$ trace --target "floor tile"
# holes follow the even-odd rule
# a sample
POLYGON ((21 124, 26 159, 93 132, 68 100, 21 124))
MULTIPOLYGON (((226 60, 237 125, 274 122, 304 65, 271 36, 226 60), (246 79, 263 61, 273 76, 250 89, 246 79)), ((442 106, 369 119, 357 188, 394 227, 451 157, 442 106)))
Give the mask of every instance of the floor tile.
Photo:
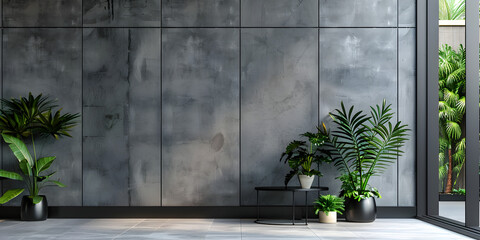
POLYGON ((0 220, 0 240, 55 239, 82 240, 111 239, 157 239, 168 240, 172 239, 215 240, 225 239, 230 240, 263 240, 294 239, 307 240, 332 239, 336 240, 347 239, 433 239, 439 240, 446 239, 470 239, 463 236, 415 219, 378 219, 372 223, 352 223, 341 220, 336 224, 321 224, 315 219, 311 219, 308 226, 303 225, 291 226, 266 225, 253 223, 253 219, 48 219, 47 221, 37 222, 25 222, 9 220, 0 220))

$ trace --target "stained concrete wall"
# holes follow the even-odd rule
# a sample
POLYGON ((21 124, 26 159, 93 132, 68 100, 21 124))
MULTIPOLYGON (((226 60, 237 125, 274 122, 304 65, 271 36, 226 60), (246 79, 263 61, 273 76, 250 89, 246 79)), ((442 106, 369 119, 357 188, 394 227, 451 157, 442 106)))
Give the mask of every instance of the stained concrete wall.
MULTIPOLYGON (((313 130, 322 120, 329 124, 328 113, 338 107, 342 101, 361 110, 386 98, 396 111, 395 117, 415 127, 415 0, 159 0, 137 1, 131 0, 83 1, 14 1, 4 0, 2 14, 2 96, 9 97, 29 93, 47 93, 57 98, 65 111, 82 113, 81 123, 73 133, 74 138, 59 142, 46 142, 42 153, 58 155, 57 176, 69 186, 64 189, 52 188, 46 191, 51 206, 235 206, 256 204, 254 185, 281 185, 289 168, 277 160, 287 143, 303 132, 313 130)), ((405 154, 380 177, 372 178, 372 184, 380 189, 384 197, 377 202, 381 206, 413 206, 415 202, 415 145, 413 132, 405 154)), ((338 194, 340 183, 336 178, 339 174, 332 166, 320 166, 325 176, 315 184, 331 187, 330 193, 338 194)), ((292 197, 281 194, 262 194, 261 200, 268 204, 288 204, 292 197)), ((1 157, 3 167, 13 169, 13 158, 5 148, 1 157)), ((4 183, 3 192, 11 185, 4 183)))

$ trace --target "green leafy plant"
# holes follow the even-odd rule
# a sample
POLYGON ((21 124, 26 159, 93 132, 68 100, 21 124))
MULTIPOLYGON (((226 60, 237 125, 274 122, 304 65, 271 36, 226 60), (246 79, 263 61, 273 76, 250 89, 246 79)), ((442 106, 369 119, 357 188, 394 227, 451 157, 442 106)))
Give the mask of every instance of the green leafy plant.
POLYGON ((442 20, 464 20, 465 18, 465 6, 466 8, 465 0, 439 0, 439 19, 442 20))
POLYGON ((77 124, 75 120, 81 115, 77 114, 60 114, 61 110, 53 111, 53 108, 57 107, 56 101, 40 95, 34 96, 30 93, 28 97, 5 99, 1 100, 3 108, 0 112, 0 131, 4 140, 9 146, 12 152, 18 160, 19 173, 4 170, 0 170, 0 177, 24 182, 25 188, 7 190, 0 198, 0 204, 6 203, 21 194, 26 189, 35 204, 40 202, 43 198, 39 196, 39 191, 43 188, 49 186, 54 186, 65 187, 65 185, 56 180, 51 179, 55 172, 44 173, 49 169, 56 157, 47 157, 37 158, 35 143, 35 138, 45 138, 50 136, 57 140, 63 136, 72 137, 69 133, 73 127, 77 124), (31 143, 33 151, 33 158, 25 142, 27 139, 31 143))
POLYGON ((440 132, 439 145, 439 179, 444 189, 444 193, 451 193, 457 181, 465 162, 465 136, 461 129, 464 124, 466 91, 466 53, 465 48, 461 45, 457 52, 447 45, 443 45, 439 52, 439 128, 440 132))
POLYGON ((285 151, 281 154, 280 162, 282 160, 290 166, 291 170, 285 177, 285 185, 296 175, 304 175, 311 176, 316 175, 321 176, 321 172, 313 168, 313 163, 319 164, 328 160, 325 155, 323 155, 319 148, 319 147, 323 145, 327 137, 322 134, 319 131, 316 133, 307 132, 299 135, 303 137, 308 138, 308 142, 295 140, 288 144, 285 151))
POLYGON ((452 192, 453 194, 462 195, 466 195, 466 190, 462 188, 458 189, 454 189, 452 192))
POLYGON ((407 126, 398 122, 392 124, 393 113, 391 111, 391 105, 388 105, 384 100, 381 106, 371 107, 370 116, 368 116, 361 111, 355 111, 353 106, 347 111, 342 101, 341 109, 337 109, 330 115, 337 128, 331 133, 325 128, 321 131, 327 138, 325 151, 332 160, 334 164, 342 174, 339 178, 342 182, 342 196, 355 199, 360 200, 375 196, 381 198, 381 196, 377 190, 369 186, 369 180, 373 176, 382 174, 389 165, 395 162, 402 152, 400 149, 404 144, 407 139, 407 126))
POLYGON ((334 195, 322 195, 314 201, 315 214, 319 215, 318 214, 320 211, 325 213, 328 217, 329 212, 336 212, 340 214, 345 210, 344 207, 344 198, 338 197, 334 195))
MULTIPOLYGON (((19 139, 5 134, 2 134, 3 139, 9 146, 18 161, 21 172, 21 174, 15 172, 11 172, 3 170, 0 170, 0 176, 10 179, 15 180, 23 181, 29 193, 29 197, 33 199, 33 203, 37 204, 42 201, 42 197, 39 196, 39 191, 46 186, 55 185, 61 187, 65 187, 65 185, 55 180, 51 180, 50 177, 55 173, 45 174, 41 174, 45 171, 49 169, 56 157, 45 157, 37 159, 36 156, 32 157, 25 143, 19 139)), ((0 204, 4 204, 22 193, 26 189, 10 189, 0 199, 0 204)))

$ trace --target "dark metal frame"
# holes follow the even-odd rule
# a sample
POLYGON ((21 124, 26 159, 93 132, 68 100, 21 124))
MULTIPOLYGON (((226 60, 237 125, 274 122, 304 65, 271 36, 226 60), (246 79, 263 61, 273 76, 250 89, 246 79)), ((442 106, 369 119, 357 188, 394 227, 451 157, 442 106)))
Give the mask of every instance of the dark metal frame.
POLYGON ((430 223, 476 238, 480 238, 479 217, 479 180, 478 171, 479 163, 478 159, 479 153, 479 98, 479 47, 479 0, 466 0, 466 48, 475 50, 467 51, 466 58, 466 158, 465 166, 466 188, 465 224, 439 216, 438 177, 438 139, 439 135, 438 114, 438 53, 439 31, 438 18, 439 0, 418 0, 417 5, 417 156, 417 217, 430 223))
POLYGON ((266 187, 255 187, 256 193, 256 198, 257 218, 254 222, 259 224, 276 225, 295 225, 295 204, 296 206, 295 197, 295 193, 300 192, 305 192, 305 205, 304 207, 305 211, 305 216, 304 225, 308 225, 308 192, 317 192, 318 194, 322 191, 328 191, 329 187, 312 187, 308 189, 303 189, 299 187, 266 187), (276 223, 260 220, 260 215, 259 194, 260 191, 269 191, 292 192, 292 224, 280 223, 276 223))

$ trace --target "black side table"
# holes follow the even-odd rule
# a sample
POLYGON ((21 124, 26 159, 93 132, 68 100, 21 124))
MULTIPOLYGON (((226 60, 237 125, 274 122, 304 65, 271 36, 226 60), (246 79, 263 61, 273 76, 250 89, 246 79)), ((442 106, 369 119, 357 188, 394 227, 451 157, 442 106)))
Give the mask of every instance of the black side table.
POLYGON ((305 225, 308 225, 308 193, 311 192, 315 192, 326 191, 330 188, 326 187, 312 187, 309 189, 303 189, 300 187, 295 187, 275 186, 263 186, 259 187, 255 187, 255 188, 257 195, 257 219, 254 223, 265 224, 275 224, 273 223, 269 223, 260 221, 260 217, 259 194, 260 191, 273 191, 288 192, 292 192, 292 225, 295 225, 295 193, 298 192, 305 192, 305 225))

